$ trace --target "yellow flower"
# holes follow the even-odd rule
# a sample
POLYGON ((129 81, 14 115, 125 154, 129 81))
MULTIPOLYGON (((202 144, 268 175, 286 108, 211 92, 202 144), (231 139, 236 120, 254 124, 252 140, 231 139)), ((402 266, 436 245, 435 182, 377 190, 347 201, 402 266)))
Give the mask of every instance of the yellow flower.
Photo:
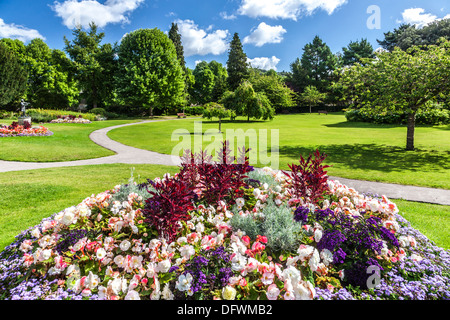
POLYGON ((222 289, 222 295, 225 300, 234 300, 236 295, 236 291, 233 287, 229 286, 227 286, 222 289))

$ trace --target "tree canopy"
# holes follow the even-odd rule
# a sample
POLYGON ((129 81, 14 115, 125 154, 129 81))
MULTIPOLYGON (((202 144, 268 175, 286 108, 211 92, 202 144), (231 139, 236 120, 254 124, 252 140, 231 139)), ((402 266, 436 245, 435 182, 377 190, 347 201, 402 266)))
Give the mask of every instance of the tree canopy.
POLYGON ((153 116, 153 108, 164 108, 173 107, 183 104, 185 98, 184 91, 185 85, 183 71, 178 61, 174 44, 162 30, 155 28, 153 29, 140 29, 127 34, 122 40, 118 50, 119 62, 119 70, 117 80, 117 87, 118 93, 125 102, 140 105, 150 109, 150 116, 153 116))
POLYGON ((238 33, 235 33, 231 42, 229 51, 227 64, 228 80, 228 85, 231 90, 235 90, 240 85, 243 80, 248 79, 249 73, 249 65, 247 61, 247 56, 243 50, 242 44, 239 37, 238 33))
POLYGON ((391 52, 385 52, 377 53, 377 60, 366 60, 364 65, 356 64, 350 68, 346 69, 337 85, 343 89, 345 99, 352 100, 356 107, 365 109, 372 112, 378 112, 394 110, 401 110, 408 114, 407 145, 406 150, 414 150, 414 139, 415 117, 417 111, 424 107, 428 102, 437 100, 450 91, 450 41, 442 41, 439 45, 419 46, 414 46, 404 51, 397 47, 391 52))
POLYGON ((15 99, 17 99, 25 92, 26 88, 27 75, 22 66, 19 60, 9 48, 4 43, 0 42, 0 105, 4 105, 9 103, 15 99))

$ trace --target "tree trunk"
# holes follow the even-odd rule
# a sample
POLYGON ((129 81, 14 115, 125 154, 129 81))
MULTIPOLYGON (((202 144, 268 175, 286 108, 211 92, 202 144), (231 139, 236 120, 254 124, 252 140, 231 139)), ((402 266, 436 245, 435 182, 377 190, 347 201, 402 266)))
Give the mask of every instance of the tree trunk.
POLYGON ((219 117, 219 133, 223 133, 221 131, 221 120, 219 117))
POLYGON ((415 122, 415 118, 416 112, 408 113, 407 137, 407 141, 406 150, 411 151, 415 150, 414 149, 414 142, 415 122))
POLYGON ((150 106, 150 118, 153 119, 153 108, 154 107, 150 106))
POLYGON ((310 110, 310 115, 312 112, 312 106, 310 104, 309 108, 310 110))

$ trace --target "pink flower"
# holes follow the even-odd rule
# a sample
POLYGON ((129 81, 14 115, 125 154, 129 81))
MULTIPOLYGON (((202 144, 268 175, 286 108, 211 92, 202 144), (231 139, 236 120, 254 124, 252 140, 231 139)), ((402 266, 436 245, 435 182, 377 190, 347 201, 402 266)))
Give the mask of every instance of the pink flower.
POLYGON ((264 285, 269 285, 273 283, 274 278, 274 274, 270 272, 265 272, 262 277, 261 280, 264 285))
POLYGON ((279 293, 280 295, 280 290, 278 288, 275 284, 273 284, 268 287, 266 295, 269 300, 277 300, 279 293))

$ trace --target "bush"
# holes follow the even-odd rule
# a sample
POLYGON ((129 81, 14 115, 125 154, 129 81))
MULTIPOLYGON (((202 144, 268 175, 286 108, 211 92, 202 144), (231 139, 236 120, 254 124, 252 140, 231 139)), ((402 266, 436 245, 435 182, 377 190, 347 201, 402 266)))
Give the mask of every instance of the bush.
MULTIPOLYGON (((348 122, 366 122, 380 124, 407 124, 407 114, 399 111, 384 112, 375 114, 370 110, 360 109, 349 109, 345 114, 348 122)), ((450 124, 450 111, 445 109, 437 108, 433 108, 429 107, 416 113, 416 124, 427 125, 435 125, 450 124)))
MULTIPOLYGON (((187 106, 189 107, 185 107, 184 109, 184 113, 188 115, 202 115, 204 111, 204 107, 202 106, 187 106)), ((183 110, 182 108, 180 111, 181 113, 183 110)))
POLYGON ((77 117, 82 116, 82 118, 92 121, 97 121, 97 115, 90 113, 82 113, 63 110, 40 109, 28 109, 26 114, 32 118, 32 122, 49 122, 56 119, 60 118, 64 116, 69 116, 71 115, 77 117))

